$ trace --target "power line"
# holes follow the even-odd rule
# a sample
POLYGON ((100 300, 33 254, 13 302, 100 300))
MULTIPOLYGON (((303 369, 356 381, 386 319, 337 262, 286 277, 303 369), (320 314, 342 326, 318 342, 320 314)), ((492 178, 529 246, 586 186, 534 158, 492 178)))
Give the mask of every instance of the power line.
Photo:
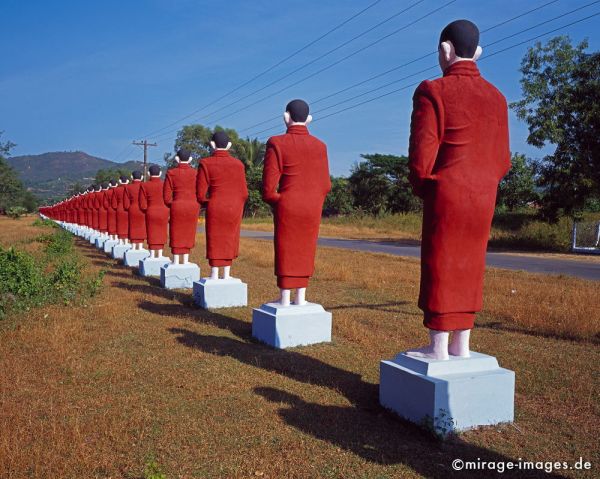
MULTIPOLYGON (((213 121, 217 122, 228 117, 245 110, 275 95, 309 79, 327 70, 365 50, 398 33, 457 1, 458 0, 450 0, 450 1, 413 21, 372 42, 329 65, 281 89, 213 121)), ((305 64, 295 70, 260 88, 204 116, 197 118, 195 122, 209 117, 273 85, 321 59, 367 33, 423 2, 425 0, 419 0, 401 11, 391 16, 358 35, 305 64)), ((165 136, 177 130, 171 130, 158 136, 165 136)))
MULTIPOLYGON (((488 59, 494 56, 512 49, 558 31, 581 22, 600 15, 600 11, 596 13, 588 16, 535 36, 522 41, 492 53, 481 59, 480 62, 488 59)), ((330 117, 372 102, 417 85, 421 83, 421 80, 375 97, 347 107, 314 120, 314 122, 321 121, 330 117)), ((429 80, 439 77, 439 75, 435 75, 426 79, 429 80)), ((265 139, 266 137, 260 138, 265 139)))
POLYGON ((147 164, 147 151, 148 147, 156 147, 158 143, 149 143, 147 139, 142 140, 144 141, 133 141, 132 144, 138 146, 143 146, 143 177, 144 181, 147 181, 147 175, 148 171, 147 164))
MULTIPOLYGON (((486 48, 514 37, 531 30, 581 10, 595 4, 600 3, 600 0, 596 0, 587 4, 554 17, 504 37, 488 44, 482 46, 486 48)), ((416 73, 406 76, 365 92, 322 109, 315 112, 316 113, 323 111, 374 92, 418 74, 437 68, 437 64, 416 73)), ((360 84, 367 83, 368 79, 338 91, 310 103, 314 104, 348 90, 360 84)), ((428 54, 387 71, 392 71, 421 59, 426 58, 432 54, 428 54)), ((265 132, 277 128, 273 127, 267 128, 254 133, 248 136, 255 136, 265 132)), ((264 124, 275 120, 279 117, 274 117, 259 124, 264 124)), ((382 76, 382 73, 370 78, 373 79, 382 76)), ((496 27, 494 26, 486 30, 488 31, 496 27)), ((502 24, 507 23, 504 20, 502 24)), ((526 12, 520 16, 527 14, 526 12)))
MULTIPOLYGON (((314 105, 332 97, 336 96, 349 90, 362 85, 376 79, 417 62, 437 53, 437 49, 405 63, 399 65, 361 81, 337 91, 312 101, 310 105, 314 105)), ((482 34, 521 18, 550 5, 556 3, 561 0, 552 0, 534 8, 485 29, 480 32, 482 34)), ((257 127, 275 120, 279 119, 280 114, 269 119, 239 130, 240 133, 257 127)))
POLYGON ((383 0, 376 0, 363 9, 353 15, 344 21, 294 52, 260 73, 214 100, 189 114, 167 125, 144 136, 151 136, 181 122, 182 121, 191 117, 208 107, 213 105, 230 95, 238 91, 249 84, 280 66, 286 62, 341 28, 354 19, 358 17, 382 1, 383 0))

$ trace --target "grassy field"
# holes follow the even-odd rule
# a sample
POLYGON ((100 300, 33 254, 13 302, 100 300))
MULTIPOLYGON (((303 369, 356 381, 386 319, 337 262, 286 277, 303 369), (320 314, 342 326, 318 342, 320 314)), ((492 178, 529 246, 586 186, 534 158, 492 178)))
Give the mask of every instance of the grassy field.
MULTIPOLYGON (((533 212, 498 213, 493 222, 489 244, 490 248, 498 250, 552 252, 564 253, 570 251, 571 243, 572 220, 562 217, 557 224, 549 224, 537 219, 533 212)), ((321 235, 325 236, 355 239, 388 240, 402 241, 408 243, 420 241, 421 233, 421 213, 410 213, 408 214, 385 215, 381 217, 363 216, 359 217, 349 216, 324 218, 321 227, 321 235)), ((272 231, 272 218, 245 218, 244 227, 248 229, 267 231, 272 231)), ((585 221, 600 221, 600 214, 590 214, 585 215, 585 221)))
MULTIPOLYGON (((463 477, 451 470, 452 459, 574 461, 582 457, 595 465, 588 477, 595 477, 600 459, 597 436, 600 415, 598 363, 600 359, 600 297, 597 283, 562 277, 551 277, 496 270, 487 271, 485 307, 473 336, 473 349, 497 356, 502 366, 516 371, 516 424, 469 431, 442 443, 425 431, 399 419, 379 407, 377 393, 379 360, 424 342, 425 336, 417 303, 418 261, 383 255, 320 248, 308 299, 321 303, 334 314, 334 343, 284 351, 273 350, 252 340, 250 307, 208 312, 194 307, 189 292, 163 290, 156 281, 140 278, 79 239, 76 247, 91 275, 106 269, 101 293, 83 304, 66 308, 61 305, 44 306, 0 321, 0 469, 2 478, 248 478, 336 478, 463 477)), ((232 273, 249 283, 249 306, 256 306, 276 295, 270 242, 245 239, 232 273)), ((31 221, 0 218, 0 245, 28 249, 44 228, 31 226, 31 221)), ((520 477, 582 477, 575 470, 550 474, 531 470, 520 477)), ((192 258, 207 272, 203 240, 200 236, 192 258)))

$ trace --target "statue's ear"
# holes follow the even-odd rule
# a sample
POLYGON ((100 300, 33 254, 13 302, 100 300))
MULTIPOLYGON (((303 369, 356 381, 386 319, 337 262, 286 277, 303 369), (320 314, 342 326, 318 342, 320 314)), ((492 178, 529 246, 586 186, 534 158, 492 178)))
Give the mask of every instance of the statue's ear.
POLYGON ((291 116, 289 112, 287 111, 285 111, 283 117, 284 115, 284 121, 286 125, 290 124, 291 122, 291 116))
POLYGON ((225 149, 228 150, 232 147, 232 142, 229 141, 225 149))
POLYGON ((305 124, 308 125, 313 119, 312 115, 309 114, 306 119, 305 124))
POLYGON ((180 160, 177 154, 175 157, 176 158, 174 158, 177 163, 181 162, 180 161, 180 160))
POLYGON ((214 141, 211 140, 210 143, 211 148, 214 150, 216 149, 216 145, 214 141))
POLYGON ((455 56, 455 51, 452 42, 448 41, 445 41, 440 44, 440 46, 444 59, 445 59, 447 63, 453 60, 455 56))
POLYGON ((482 47, 478 45, 476 49, 476 51, 472 59, 474 60, 472 61, 477 61, 480 57, 482 54, 482 47))

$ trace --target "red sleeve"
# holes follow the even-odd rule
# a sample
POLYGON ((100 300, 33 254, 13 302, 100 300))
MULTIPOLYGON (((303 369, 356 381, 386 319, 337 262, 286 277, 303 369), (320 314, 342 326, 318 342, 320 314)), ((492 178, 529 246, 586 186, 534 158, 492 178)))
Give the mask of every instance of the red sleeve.
POLYGON ((329 166, 327 148, 328 147, 324 146, 324 152, 326 168, 326 179, 324 185, 324 191, 325 195, 329 193, 331 190, 332 185, 331 184, 331 178, 329 170, 329 166))
POLYGON ((117 209, 118 206, 117 195, 116 189, 114 189, 111 198, 111 206, 113 209, 117 209))
POLYGON ((140 187, 139 191, 138 200, 139 207, 141 211, 146 212, 148 207, 147 196, 145 190, 144 185, 143 183, 140 187))
POLYGON ((506 175, 512 166, 511 161, 511 156, 509 139, 508 116, 508 108, 506 100, 503 96, 502 98, 503 102, 501 126, 501 135, 502 135, 500 139, 501 147, 499 151, 502 168, 500 179, 506 175))
POLYGON ((102 197, 102 204, 104 208, 108 209, 110 206, 108 198, 108 192, 106 191, 104 191, 102 197))
POLYGON ((240 162, 241 175, 242 189, 242 193, 244 201, 246 201, 248 197, 248 190, 247 186, 245 170, 245 166, 240 162))
POLYGON ((430 179, 438 152, 442 128, 441 114, 440 107, 431 90, 430 82, 424 81, 417 88, 413 97, 413 110, 411 118, 411 127, 409 145, 409 165, 410 169, 409 180, 413 188, 413 192, 419 197, 423 197, 425 182, 430 179))
POLYGON ((269 139, 267 145, 264 162, 262 184, 263 188, 262 195, 264 201, 272 205, 276 204, 280 198, 280 195, 277 190, 282 173, 282 169, 280 153, 277 147, 269 139))
POLYGON ((173 199, 173 189, 171 177, 170 172, 168 172, 163 186, 163 196, 164 202, 167 207, 170 207, 173 199))
POLYGON ((197 201, 202 205, 210 200, 207 196, 209 186, 209 175, 208 170, 205 164, 201 161, 199 165, 197 176, 196 191, 197 201))
POLYGON ((128 211, 131 204, 131 201, 129 195, 129 189, 130 188, 126 187, 123 196, 123 206, 126 211, 128 211))

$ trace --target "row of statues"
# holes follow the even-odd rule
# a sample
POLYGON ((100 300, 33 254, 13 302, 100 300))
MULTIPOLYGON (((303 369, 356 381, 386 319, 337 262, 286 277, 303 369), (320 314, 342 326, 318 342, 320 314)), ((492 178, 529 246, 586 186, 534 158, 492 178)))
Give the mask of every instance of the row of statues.
MULTIPOLYGON (((485 253, 494 209, 498 183, 510 166, 507 105, 504 96, 480 75, 476 61, 482 53, 477 26, 466 20, 458 20, 448 25, 441 33, 438 48, 443 77, 421 83, 415 92, 409 151, 411 184, 414 191, 424 202, 421 281, 419 304, 424 313, 424 324, 430 331, 430 345, 406 353, 413 356, 445 360, 450 356, 469 357, 469 332, 473 328, 475 315, 481 308, 485 253)), ((212 156, 202 159, 197 170, 190 166, 191 154, 181 149, 176 156, 177 166, 167 171, 164 183, 158 166, 151 166, 149 181, 143 183, 140 172, 134 172, 132 177, 90 187, 88 191, 40 211, 49 217, 95 230, 139 249, 145 239, 153 255, 161 255, 168 236, 174 264, 187 263, 194 244, 200 207, 206 209, 207 256, 213 278, 219 278, 219 268, 224 268, 223 277, 228 278, 233 260, 238 256, 240 229, 244 206, 248 195, 243 164, 229 154, 231 143, 225 132, 219 131, 212 136, 212 156)), ((263 198, 272 208, 274 218, 275 272, 280 293, 277 303, 284 305, 305 305, 307 284, 314 271, 314 261, 323 203, 331 187, 326 145, 308 132, 307 124, 312 120, 307 102, 295 100, 287 105, 284 115, 287 133, 268 139, 263 170, 263 198), (292 289, 296 296, 291 303, 292 289)))
MULTIPOLYGON (((430 339, 426 346, 400 353, 391 361, 380 361, 380 404, 417 423, 433 418, 435 430, 447 431, 448 419, 456 430, 514 420, 514 372, 499 367, 495 357, 469 351, 470 334, 476 314, 482 307, 485 256, 499 182, 510 167, 507 103, 503 95, 480 75, 476 62, 482 52, 477 27, 468 20, 456 20, 445 27, 437 41, 442 78, 422 82, 414 93, 409 146, 410 181, 414 193, 424 201, 419 304, 430 339)), ((229 278, 232 261, 238 256, 241 219, 248 194, 243 164, 229 154, 230 142, 225 132, 216 132, 212 138, 212 156, 201 160, 197 171, 190 166, 191 154, 181 149, 176 155, 177 167, 168 170, 163 184, 159 167, 151 166, 149 182, 142 182, 141 174, 89 188, 87 192, 41 210, 42 214, 65 224, 75 225, 107 235, 138 250, 145 239, 154 255, 161 256, 168 235, 174 265, 187 264, 195 239, 199 209, 206 208, 207 257, 211 267, 211 279, 218 279, 221 266, 224 279, 229 278)), ((308 103, 296 99, 288 104, 283 115, 288 132, 268 139, 263 169, 263 199, 272 207, 274 222, 275 270, 280 298, 253 310, 252 335, 279 349, 331 340, 331 314, 318 305, 306 302, 306 288, 313 273, 316 247, 324 200, 331 187, 326 146, 306 129, 311 120, 308 103)), ((206 292, 209 283, 200 281, 206 292)))

